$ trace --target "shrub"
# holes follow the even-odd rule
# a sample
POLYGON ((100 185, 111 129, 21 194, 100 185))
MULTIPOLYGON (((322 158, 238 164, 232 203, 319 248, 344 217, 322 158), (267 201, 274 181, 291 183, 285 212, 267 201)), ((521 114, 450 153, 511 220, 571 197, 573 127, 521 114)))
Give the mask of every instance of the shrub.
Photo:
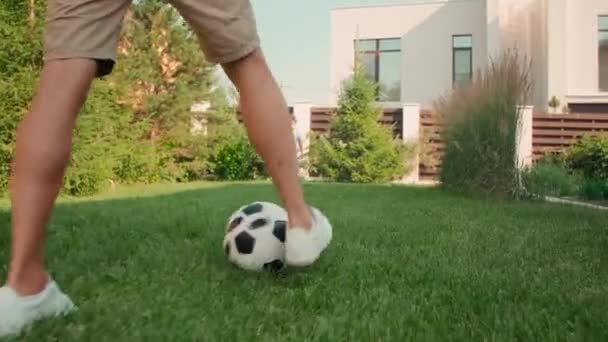
POLYGON ((582 172, 585 177, 589 179, 598 179, 603 180, 608 179, 608 135, 587 135, 583 137, 575 144, 568 149, 566 153, 566 160, 570 168, 582 172))
POLYGON ((36 72, 32 70, 24 70, 5 78, 0 77, 0 114, 0 145, 0 196, 7 191, 10 166, 12 160, 15 143, 17 125, 29 106, 29 99, 32 93, 34 82, 37 76, 36 72))
POLYGON ((540 161, 523 173, 523 181, 526 191, 530 194, 543 197, 548 196, 573 196, 578 194, 581 182, 580 177, 570 172, 563 163, 548 161, 540 161))
POLYGON ((557 111, 558 106, 559 107, 561 103, 559 99, 555 96, 552 96, 549 102, 548 101, 548 106, 554 110, 555 111, 557 111))
MULTIPOLYGON (((116 175, 116 171, 121 169, 123 175, 132 174, 137 171, 127 171, 125 165, 121 165, 121 159, 126 154, 138 152, 136 143, 142 131, 140 125, 132 123, 133 116, 128 107, 115 101, 121 90, 102 80, 94 82, 91 93, 79 117, 74 133, 72 152, 69 166, 67 170, 62 193, 77 196, 92 195, 104 189, 112 180, 125 181, 116 175)), ((133 156, 139 159, 141 156, 133 156)), ((139 177, 148 176, 143 174, 139 177)))
POLYGON ((352 78, 344 83, 339 102, 337 113, 332 115, 329 136, 312 136, 309 156, 312 175, 323 177, 333 181, 344 182, 366 183, 387 182, 404 175, 408 168, 407 162, 412 153, 413 148, 394 138, 390 127, 380 124, 378 120, 382 114, 381 110, 375 105, 376 87, 372 82, 366 79, 363 69, 356 67, 352 78))
POLYGON ((228 180, 232 181, 241 180, 254 180, 266 176, 263 162, 253 147, 246 138, 242 137, 231 142, 226 143, 220 146, 217 153, 212 159, 214 165, 213 170, 214 176, 221 180, 228 180))
POLYGON ((608 179, 588 179, 584 181, 584 182, 580 190, 580 196, 586 199, 591 200, 608 200, 608 179))
POLYGON ((117 156, 116 164, 113 170, 114 177, 121 183, 127 184, 138 183, 153 183, 170 178, 166 174, 163 169, 166 165, 162 152, 158 151, 154 145, 150 143, 142 142, 127 147, 119 152, 117 156))
POLYGON ((508 50, 496 61, 492 61, 483 73, 479 72, 470 85, 457 88, 448 96, 439 99, 436 103, 436 110, 445 126, 442 132, 442 138, 445 143, 445 149, 441 165, 440 179, 446 188, 460 192, 477 193, 502 197, 514 195, 518 186, 519 174, 516 162, 516 136, 520 121, 520 105, 525 103, 530 87, 527 68, 522 67, 519 56, 508 50))

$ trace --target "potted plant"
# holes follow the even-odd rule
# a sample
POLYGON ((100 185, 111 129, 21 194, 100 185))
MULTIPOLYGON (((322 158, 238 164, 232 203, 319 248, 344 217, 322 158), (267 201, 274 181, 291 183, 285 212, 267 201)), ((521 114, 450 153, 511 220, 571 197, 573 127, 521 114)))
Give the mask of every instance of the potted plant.
POLYGON ((559 99, 555 96, 552 96, 552 97, 549 101, 548 105, 552 110, 551 114, 552 112, 553 114, 557 113, 557 109, 560 105, 561 104, 559 99))

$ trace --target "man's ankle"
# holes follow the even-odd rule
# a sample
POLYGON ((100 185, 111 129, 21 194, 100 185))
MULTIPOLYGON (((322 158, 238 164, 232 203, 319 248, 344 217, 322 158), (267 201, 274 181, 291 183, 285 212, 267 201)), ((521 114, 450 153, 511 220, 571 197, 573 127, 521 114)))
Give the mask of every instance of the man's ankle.
POLYGON ((312 228, 313 222, 313 218, 310 210, 307 206, 302 209, 289 214, 289 228, 299 228, 308 229, 312 228))
POLYGON ((6 285, 17 292, 21 296, 28 296, 38 294, 44 290, 49 281, 49 277, 45 269, 41 267, 31 267, 16 271, 10 270, 6 285))

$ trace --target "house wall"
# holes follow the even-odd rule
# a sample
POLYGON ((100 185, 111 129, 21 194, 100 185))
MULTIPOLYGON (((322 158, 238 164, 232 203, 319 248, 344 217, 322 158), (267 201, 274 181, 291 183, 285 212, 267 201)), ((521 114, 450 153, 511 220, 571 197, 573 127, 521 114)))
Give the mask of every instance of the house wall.
POLYGON ((354 62, 354 43, 355 39, 378 38, 402 38, 401 102, 416 102, 428 105, 442 93, 450 89, 452 84, 452 34, 473 34, 473 69, 484 67, 487 60, 486 9, 484 0, 453 0, 415 4, 335 9, 331 13, 331 89, 330 104, 336 104, 341 82, 351 75, 354 62))
MULTIPOLYGON (((566 63, 567 77, 567 91, 566 95, 569 100, 575 101, 582 101, 586 96, 600 95, 599 86, 598 41, 598 15, 608 15, 608 1, 604 0, 566 0, 567 21, 566 22, 567 27, 566 31, 567 57, 566 63)), ((608 93, 605 93, 602 101, 608 103, 608 93)), ((600 96, 595 100, 602 100, 600 96)))
POLYGON ((473 68, 477 69, 485 67, 490 57, 496 56, 505 49, 516 48, 530 66, 532 86, 529 103, 541 110, 546 110, 549 99, 553 96, 558 97, 562 105, 577 103, 608 103, 608 93, 599 93, 598 66, 598 14, 608 14, 608 0, 448 0, 414 4, 336 9, 331 12, 331 104, 335 106, 341 82, 351 74, 354 61, 354 39, 359 38, 389 38, 402 37, 402 103, 415 102, 428 106, 434 99, 451 88, 452 68, 452 48, 451 35, 456 34, 473 34, 473 68))
MULTIPOLYGON (((525 65, 529 66, 530 79, 532 83, 528 103, 538 108, 546 107, 549 84, 547 62, 548 64, 547 5, 547 0, 488 0, 488 9, 493 7, 494 11, 488 11, 488 20, 493 17, 493 21, 497 22, 498 32, 487 38, 497 41, 498 50, 488 52, 490 56, 495 56, 506 49, 516 50, 525 65)), ((563 0, 549 0, 558 2, 563 0)), ((562 29, 563 26, 556 29, 562 29)))

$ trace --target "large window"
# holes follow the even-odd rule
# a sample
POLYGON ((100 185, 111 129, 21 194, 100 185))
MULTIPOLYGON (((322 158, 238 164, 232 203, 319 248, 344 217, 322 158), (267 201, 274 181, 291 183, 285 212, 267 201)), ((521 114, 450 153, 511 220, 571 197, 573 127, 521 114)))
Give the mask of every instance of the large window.
POLYGON ((599 85, 600 91, 604 92, 608 92, 608 15, 604 15, 599 17, 599 52, 598 56, 599 64, 599 85))
POLYGON ((359 40, 355 42, 356 50, 359 54, 359 57, 368 78, 373 81, 378 83, 379 87, 377 99, 382 102, 399 102, 401 98, 401 41, 398 37, 394 39, 371 39, 359 40))
POLYGON ((472 35, 455 35, 453 38, 453 69, 453 84, 456 86, 468 84, 472 79, 473 68, 472 65, 472 35))

